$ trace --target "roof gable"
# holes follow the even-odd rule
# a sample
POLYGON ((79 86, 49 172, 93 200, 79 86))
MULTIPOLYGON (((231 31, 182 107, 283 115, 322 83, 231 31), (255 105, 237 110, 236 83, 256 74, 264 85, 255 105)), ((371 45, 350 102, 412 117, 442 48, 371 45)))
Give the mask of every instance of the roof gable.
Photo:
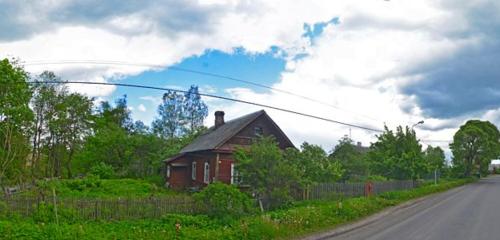
POLYGON ((251 113, 235 119, 228 121, 222 125, 217 128, 213 126, 207 130, 207 132, 203 134, 198 137, 191 143, 185 147, 180 151, 182 153, 199 151, 216 149, 219 146, 225 143, 229 139, 254 120, 266 112, 263 110, 257 112, 251 113))
POLYGON ((237 134, 257 119, 262 116, 275 127, 280 135, 282 135, 285 140, 289 146, 294 146, 293 144, 286 135, 279 127, 267 114, 264 110, 260 110, 229 121, 218 127, 219 128, 212 127, 207 130, 207 132, 197 138, 191 143, 187 146, 182 149, 181 153, 193 152, 198 151, 218 149, 220 147, 237 134))

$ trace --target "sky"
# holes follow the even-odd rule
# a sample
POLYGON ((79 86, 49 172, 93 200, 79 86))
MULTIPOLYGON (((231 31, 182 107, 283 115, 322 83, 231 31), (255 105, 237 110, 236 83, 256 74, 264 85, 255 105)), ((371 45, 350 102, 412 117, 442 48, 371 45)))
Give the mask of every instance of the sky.
MULTIPOLYGON (((449 153, 448 145, 459 126, 469 119, 483 119, 500 125, 500 2, 492 0, 334 0, 330 1, 302 0, 291 1, 277 0, 165 0, 147 1, 125 0, 96 1, 46 0, 32 1, 0 0, 0 57, 17 58, 33 76, 48 69, 66 80, 129 83, 184 89, 194 84, 199 86, 201 92, 257 102, 354 124, 380 129, 387 125, 391 130, 400 125, 412 125, 424 119, 424 123, 415 127, 416 133, 424 145, 442 146, 449 153), (212 73, 270 86, 278 91, 216 77, 180 71, 179 68, 212 73), (64 61, 96 61, 102 64, 79 63, 59 64, 64 61), (286 94, 284 90, 304 97, 286 94), (128 64, 108 64, 118 62, 128 64)), ((375 141, 377 133, 273 110, 265 109, 298 147, 304 141, 320 145, 329 151, 345 134, 366 145, 375 141)), ((70 89, 101 100, 113 101, 126 93, 134 119, 150 123, 156 115, 156 108, 162 96, 160 91, 108 86, 69 85, 70 89)), ((227 101, 205 98, 210 112, 205 125, 213 124, 213 112, 220 109, 226 112, 227 120, 262 108, 227 101)))

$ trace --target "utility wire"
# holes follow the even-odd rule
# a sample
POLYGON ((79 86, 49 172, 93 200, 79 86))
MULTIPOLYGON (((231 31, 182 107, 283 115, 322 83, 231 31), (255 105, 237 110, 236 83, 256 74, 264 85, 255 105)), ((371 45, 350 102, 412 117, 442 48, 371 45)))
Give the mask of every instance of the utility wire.
MULTIPOLYGON (((166 68, 170 70, 195 74, 224 79, 233 81, 243 83, 254 86, 271 90, 277 92, 293 96, 324 105, 336 109, 366 118, 374 121, 381 122, 382 121, 363 114, 358 113, 345 109, 339 107, 335 105, 322 101, 306 96, 289 91, 254 82, 250 81, 225 75, 202 71, 189 69, 180 67, 171 66, 166 68)), ((36 65, 48 65, 71 64, 84 64, 107 65, 130 66, 146 67, 161 68, 165 68, 165 66, 160 65, 156 64, 138 63, 134 63, 121 61, 108 61, 86 60, 62 60, 60 61, 31 61, 23 63, 25 66, 36 65)))
MULTIPOLYGON (((304 113, 279 107, 248 101, 231 98, 212 94, 198 93, 199 96, 201 96, 219 99, 241 103, 267 108, 298 115, 325 121, 342 125, 375 132, 383 132, 383 130, 363 126, 344 122, 318 116, 304 113)), ((29 84, 77 84, 98 85, 119 86, 158 90, 186 93, 189 91, 175 89, 158 87, 134 84, 116 83, 89 82, 74 81, 28 81, 29 84)))

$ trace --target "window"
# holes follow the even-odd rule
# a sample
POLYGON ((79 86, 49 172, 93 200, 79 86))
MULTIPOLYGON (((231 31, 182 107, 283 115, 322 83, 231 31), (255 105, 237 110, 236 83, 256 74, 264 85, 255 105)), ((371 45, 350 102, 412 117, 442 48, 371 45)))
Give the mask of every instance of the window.
POLYGON ((234 163, 231 163, 231 184, 239 184, 239 174, 237 170, 234 165, 234 163))
POLYGON ((210 181, 210 170, 209 163, 207 162, 205 162, 204 169, 204 182, 208 184, 210 181))
POLYGON ((255 136, 261 136, 263 135, 263 131, 262 127, 256 127, 255 126, 254 131, 255 136))
POLYGON ((192 164, 192 180, 196 180, 196 174, 197 166, 195 161, 193 161, 192 164))
POLYGON ((166 174, 167 178, 170 178, 170 165, 168 165, 166 170, 166 174))

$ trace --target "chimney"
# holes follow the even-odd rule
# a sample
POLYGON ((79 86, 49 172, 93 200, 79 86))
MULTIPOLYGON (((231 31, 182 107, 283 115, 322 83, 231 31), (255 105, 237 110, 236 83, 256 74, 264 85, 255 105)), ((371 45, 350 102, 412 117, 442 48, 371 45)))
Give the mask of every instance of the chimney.
POLYGON ((224 113, 225 115, 224 111, 216 111, 215 114, 215 128, 219 128, 218 127, 224 124, 224 113))

